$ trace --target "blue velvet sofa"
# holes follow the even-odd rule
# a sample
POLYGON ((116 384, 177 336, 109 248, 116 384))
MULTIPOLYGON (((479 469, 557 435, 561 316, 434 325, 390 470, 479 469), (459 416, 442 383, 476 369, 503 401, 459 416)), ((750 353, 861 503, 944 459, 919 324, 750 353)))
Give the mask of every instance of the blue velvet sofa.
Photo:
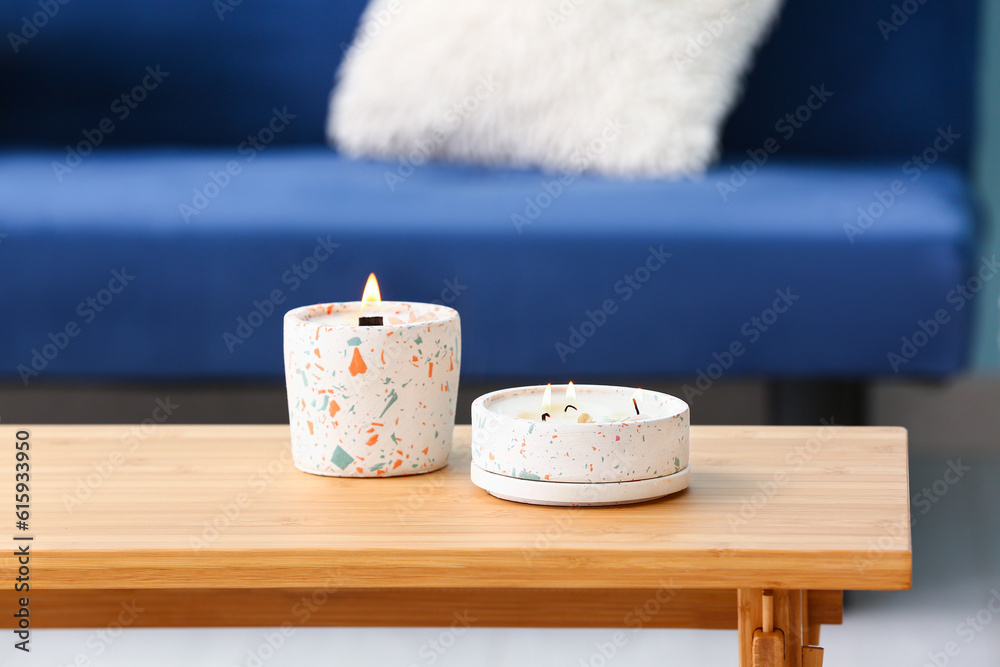
POLYGON ((705 178, 687 181, 629 181, 437 163, 353 161, 327 147, 322 131, 334 73, 364 5, 362 1, 179 0, 172 2, 10 0, 0 8, 5 43, 0 53, 4 93, 0 102, 0 375, 30 385, 49 379, 185 381, 281 379, 281 313, 311 302, 357 299, 369 272, 377 272, 385 299, 441 301, 461 311, 464 335, 463 378, 475 380, 627 377, 689 378, 705 386, 721 376, 860 379, 894 375, 940 377, 962 369, 970 336, 969 278, 982 269, 975 248, 977 215, 967 172, 973 134, 976 5, 968 3, 788 1, 724 131, 724 157, 705 178))

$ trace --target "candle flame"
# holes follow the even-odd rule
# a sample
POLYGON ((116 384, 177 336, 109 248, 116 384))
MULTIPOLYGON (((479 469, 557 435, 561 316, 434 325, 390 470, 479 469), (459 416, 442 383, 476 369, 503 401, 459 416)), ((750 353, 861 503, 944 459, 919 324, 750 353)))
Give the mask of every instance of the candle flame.
POLYGON ((377 280, 375 274, 371 273, 368 278, 363 292, 362 301, 362 309, 369 305, 376 305, 380 304, 381 300, 380 292, 377 280))
POLYGON ((566 402, 569 403, 576 401, 576 393, 574 384, 571 380, 567 385, 566 394, 566 402))
POLYGON ((543 394, 541 405, 542 412, 546 412, 550 410, 552 405, 552 396, 551 383, 549 383, 546 388, 543 394))

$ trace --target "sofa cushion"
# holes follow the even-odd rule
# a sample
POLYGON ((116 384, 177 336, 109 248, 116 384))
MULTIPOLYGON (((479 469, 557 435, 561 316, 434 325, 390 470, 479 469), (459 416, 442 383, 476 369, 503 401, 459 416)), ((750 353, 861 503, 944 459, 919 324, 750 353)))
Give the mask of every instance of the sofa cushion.
POLYGON ((181 0, 137 3, 120 0, 72 1, 50 0, 52 18, 34 18, 40 10, 38 0, 10 0, 0 5, 0 23, 7 38, 0 52, 0 77, 6 89, 0 99, 0 144, 23 145, 76 146, 106 118, 115 128, 101 135, 100 147, 142 144, 236 145, 265 125, 273 108, 286 109, 297 118, 277 139, 279 143, 321 142, 328 98, 338 60, 351 42, 365 0, 258 2, 250 0, 181 0), (147 66, 168 73, 162 82, 145 92, 135 89, 147 82, 147 66))
POLYGON ((679 176, 702 173, 717 156, 721 125, 736 102, 754 51, 768 32, 781 0, 719 0, 665 3, 660 0, 617 0, 568 6, 563 0, 508 0, 504 3, 427 0, 411 3, 373 37, 382 16, 389 17, 400 0, 373 0, 362 20, 362 30, 339 71, 328 126, 329 137, 344 154, 391 159, 417 150, 438 158, 489 165, 566 169, 619 176, 679 176), (687 54, 711 24, 725 36, 693 57, 687 54))
MULTIPOLYGON (((273 107, 286 108, 298 118, 274 143, 322 142, 328 97, 339 58, 350 41, 366 0, 255 2, 248 0, 182 0, 136 3, 123 0, 45 1, 53 15, 37 17, 39 0, 6 0, 0 4, 0 23, 6 44, 0 51, 0 79, 5 85, 0 101, 0 145, 53 146, 76 145, 106 117, 116 125, 102 145, 166 144, 235 146, 265 125, 273 107), (143 81, 146 67, 159 65, 171 75, 123 120, 109 107, 143 81)), ((845 3, 832 0, 787 0, 776 28, 760 50, 742 101, 730 117, 723 141, 730 152, 758 149, 769 136, 781 140, 781 155, 901 157, 922 149, 938 127, 953 125, 964 138, 945 159, 960 164, 971 150, 978 2, 974 0, 845 3), (811 87, 825 85, 835 95, 789 138, 774 125, 807 102, 811 87)), ((716 38, 708 25, 699 39, 710 49, 716 38)))
POLYGON ((624 182, 588 177, 565 180, 535 172, 349 161, 324 149, 271 150, 247 158, 235 152, 108 151, 89 157, 60 183, 52 174, 53 153, 10 153, 0 156, 0 230, 0 282, 4 287, 5 318, 0 319, 0 373, 11 379, 34 364, 41 377, 174 378, 282 378, 281 312, 313 302, 358 299, 369 271, 376 271, 386 299, 442 301, 461 311, 464 333, 464 378, 517 376, 558 381, 606 376, 774 375, 796 376, 943 375, 962 367, 972 308, 954 291, 972 269, 973 213, 968 186, 960 172, 940 163, 913 181, 896 163, 847 168, 829 164, 784 162, 752 175, 724 200, 717 184, 733 174, 725 165, 696 183, 624 182))
POLYGON ((980 4, 974 0, 938 3, 921 0, 893 0, 851 3, 801 0, 786 0, 774 33, 759 52, 746 86, 745 99, 731 116, 723 138, 728 150, 739 153, 760 147, 770 136, 779 139, 783 153, 809 156, 886 158, 893 155, 903 159, 923 150, 938 128, 952 126, 963 138, 943 159, 962 165, 974 148, 977 31, 980 4), (805 108, 814 87, 824 86, 834 94, 819 110, 805 108))

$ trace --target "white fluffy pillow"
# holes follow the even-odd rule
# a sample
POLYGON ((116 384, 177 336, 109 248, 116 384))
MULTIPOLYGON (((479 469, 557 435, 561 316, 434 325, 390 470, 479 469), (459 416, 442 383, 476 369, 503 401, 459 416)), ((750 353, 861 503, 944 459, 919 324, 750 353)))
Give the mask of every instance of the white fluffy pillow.
POLYGON ((435 157, 499 165, 538 166, 555 170, 589 171, 617 175, 675 176, 703 172, 715 155, 721 123, 737 98, 741 76, 748 67, 752 51, 764 35, 782 0, 371 0, 342 66, 332 100, 327 135, 341 150, 352 156, 405 157, 414 161, 435 157))

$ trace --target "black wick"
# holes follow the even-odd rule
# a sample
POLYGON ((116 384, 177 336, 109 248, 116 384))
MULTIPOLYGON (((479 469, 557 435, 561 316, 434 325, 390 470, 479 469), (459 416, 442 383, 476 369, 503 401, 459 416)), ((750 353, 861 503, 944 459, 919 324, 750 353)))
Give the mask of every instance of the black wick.
POLYGON ((579 410, 574 406, 570 404, 571 405, 567 405, 564 409, 564 413, 566 412, 571 408, 577 411, 579 410))
POLYGON ((640 415, 640 412, 635 398, 632 399, 632 400, 636 413, 636 415, 640 415))
POLYGON ((543 422, 546 421, 546 418, 551 416, 548 412, 542 414, 541 418, 543 422))

